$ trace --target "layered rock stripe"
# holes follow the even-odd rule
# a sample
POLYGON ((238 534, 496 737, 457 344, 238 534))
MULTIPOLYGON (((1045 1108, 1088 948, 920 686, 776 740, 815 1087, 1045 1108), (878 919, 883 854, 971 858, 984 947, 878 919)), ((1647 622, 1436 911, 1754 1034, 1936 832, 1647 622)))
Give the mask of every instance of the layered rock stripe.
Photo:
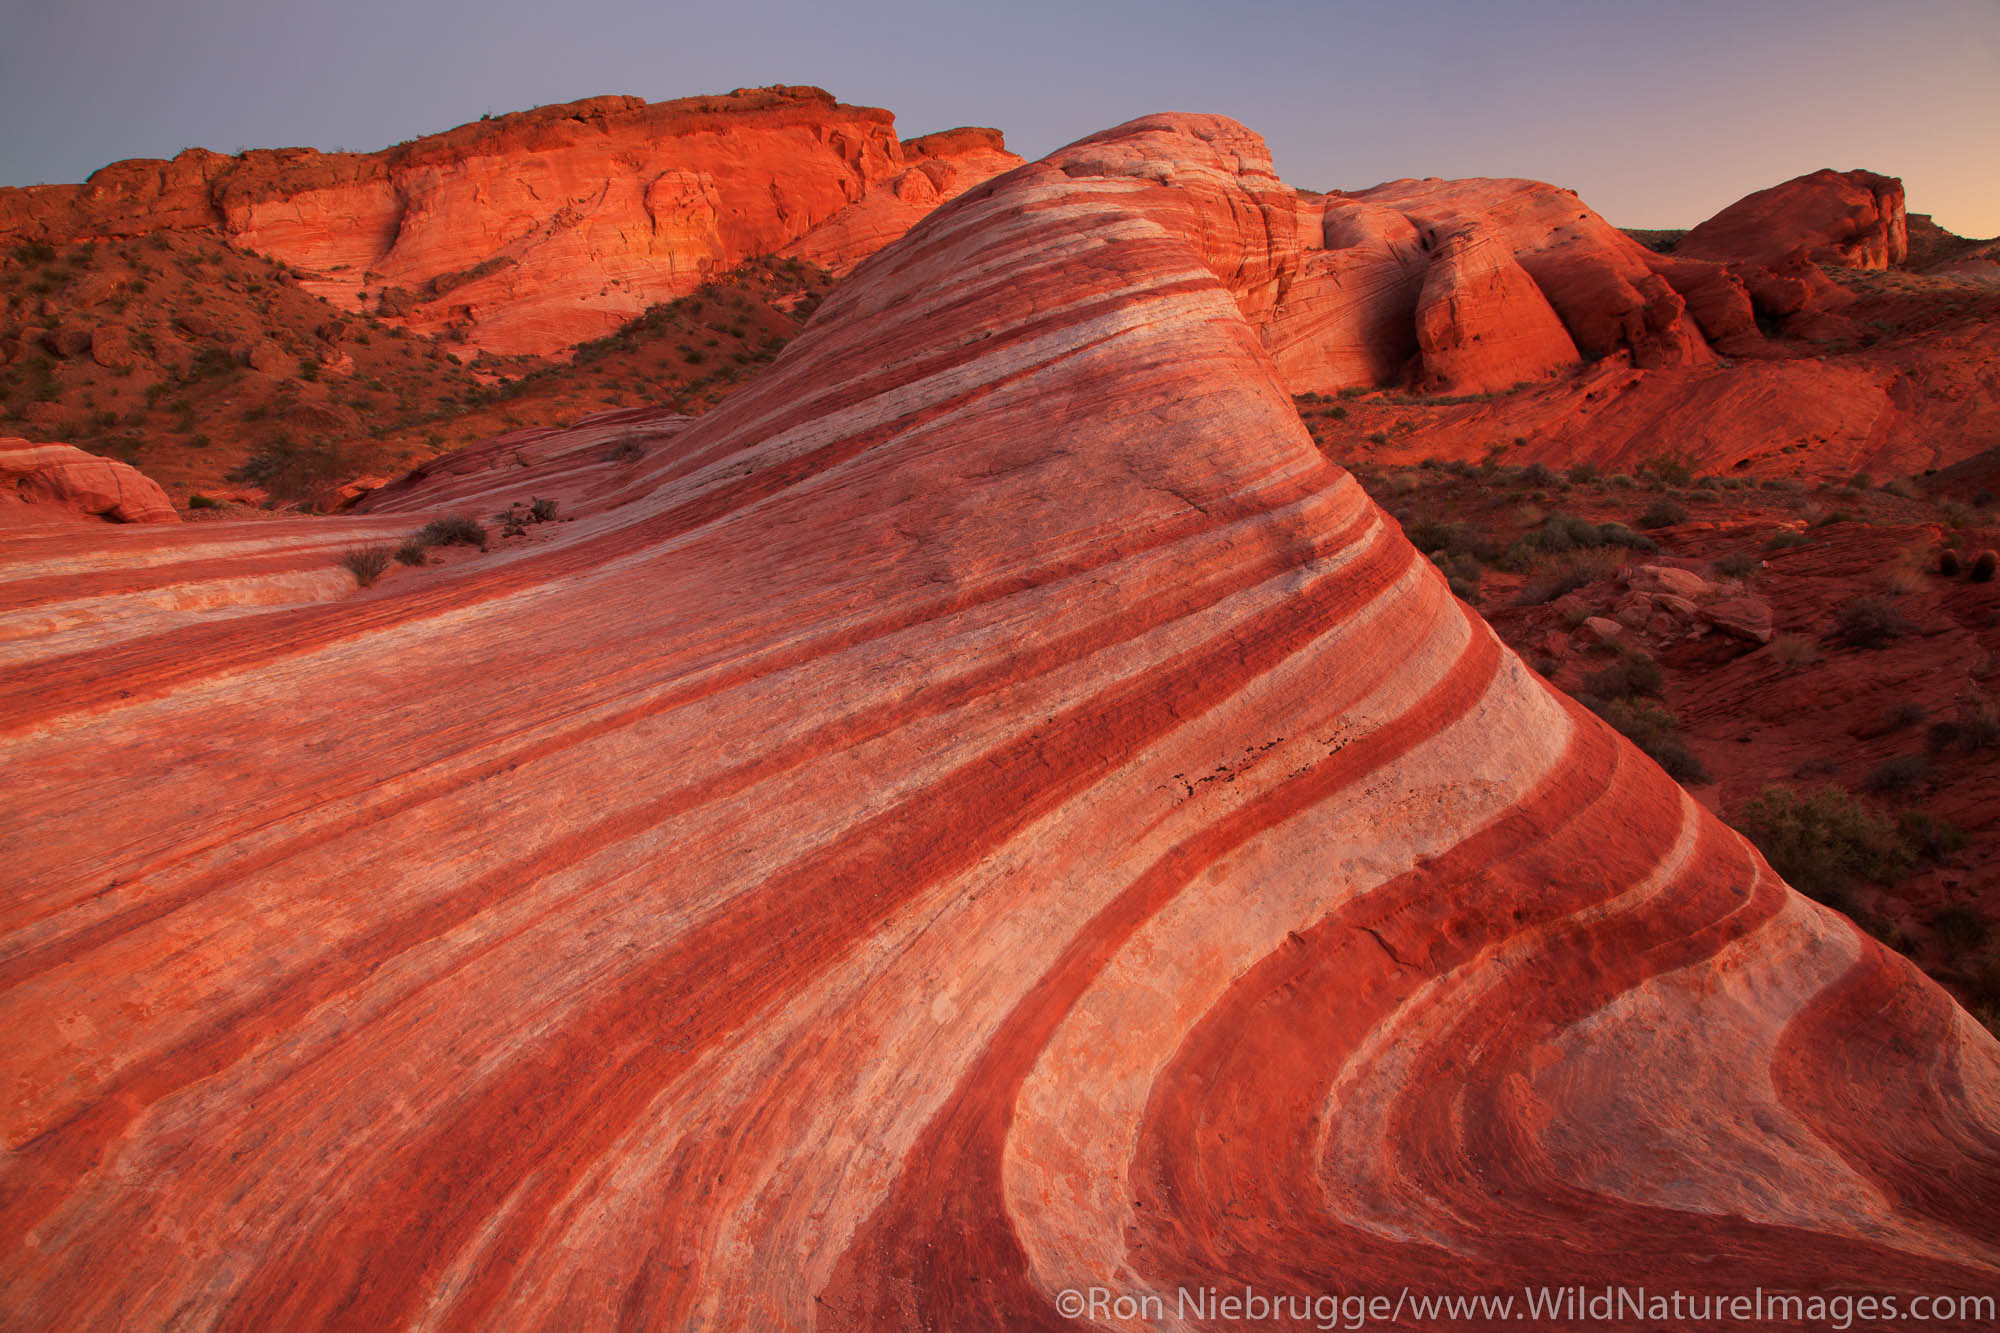
MULTIPOLYGON (((0 1167, 0 1280, 11 1328, 1027 1328, 1060 1326, 1063 1289, 1483 1290, 1546 1282, 1990 1293, 2000 1278, 2000 1046, 1913 967, 1796 892, 1638 752, 1525 668, 1305 432, 1245 307, 1274 268, 1272 215, 1294 209, 1259 139, 1230 121, 1175 115, 1133 122, 968 192, 861 267, 766 374, 696 423, 655 421, 643 457, 617 466, 543 439, 538 458, 573 482, 579 516, 530 545, 279 600, 172 606, 176 588, 295 577, 413 526, 422 482, 358 519, 36 531, 0 549, 8 619, 39 615, 0 682, 6 1148, 0 1167)), ((470 473, 436 479, 455 499, 483 494, 470 473)))

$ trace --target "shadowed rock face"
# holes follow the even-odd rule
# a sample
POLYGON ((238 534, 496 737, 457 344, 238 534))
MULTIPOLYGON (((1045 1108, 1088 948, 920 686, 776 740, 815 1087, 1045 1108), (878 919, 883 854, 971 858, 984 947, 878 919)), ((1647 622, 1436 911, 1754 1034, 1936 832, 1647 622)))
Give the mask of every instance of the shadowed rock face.
POLYGON ((83 184, 0 190, 0 236, 55 239, 142 234, 162 228, 207 228, 248 249, 307 271, 318 294, 349 307, 366 291, 384 313, 422 333, 449 333, 494 352, 544 354, 609 333, 653 304, 676 297, 753 256, 798 254, 841 273, 946 199, 1019 162, 994 131, 967 128, 899 144, 889 111, 843 105, 816 87, 778 87, 650 104, 632 97, 602 97, 493 118, 370 154, 323 154, 309 149, 257 150, 233 158, 193 148, 171 160, 113 163, 83 184))
MULTIPOLYGON (((659 419, 636 460, 590 455, 633 422, 594 423, 572 448, 542 439, 527 462, 566 479, 580 516, 529 547, 411 571, 337 602, 157 609, 203 578, 272 590, 351 545, 406 533, 411 516, 40 535, 0 551, 9 619, 42 618, 0 686, 7 1032, 0 1272, 17 1326, 1030 1328, 1061 1325, 1055 1293, 1095 1282, 1133 1293, 1249 1283, 1267 1291, 1505 1290, 1527 1282, 1990 1292, 2000 1260, 2000 1048, 1933 985, 1836 915, 1804 900, 1634 749, 1528 672, 1306 434, 1246 312, 1273 298, 1287 202, 1257 138, 1228 120, 1179 116, 1139 120, 967 193, 862 267, 766 375, 695 424, 659 419)), ((484 495, 470 471, 411 485, 389 507, 484 495)))

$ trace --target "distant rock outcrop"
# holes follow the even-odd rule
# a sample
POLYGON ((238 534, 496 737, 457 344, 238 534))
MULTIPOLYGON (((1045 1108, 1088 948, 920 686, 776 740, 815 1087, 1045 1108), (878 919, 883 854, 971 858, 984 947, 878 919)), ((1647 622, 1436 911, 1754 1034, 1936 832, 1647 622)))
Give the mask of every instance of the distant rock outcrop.
POLYGON ((60 443, 35 443, 19 438, 0 438, 0 525, 73 517, 94 517, 122 523, 169 523, 178 521, 179 515, 160 486, 131 465, 60 443))
POLYGON ((1617 356, 1640 368, 1709 364, 1714 358, 1712 342, 1755 329, 1747 297, 1721 283, 1706 265, 1680 272, 1584 206, 1573 192, 1535 181, 1494 179, 1395 181, 1360 192, 1298 198, 1297 217, 1275 228, 1273 296, 1245 307, 1294 392, 1321 392, 1406 382, 1436 390, 1482 392, 1541 378, 1580 361, 1617 356))
POLYGON ((1677 255, 1726 263, 1754 263, 1775 268, 1799 250, 1815 264, 1881 270, 1903 263, 1910 255, 1904 189, 1900 179, 1862 170, 1842 172, 1822 169, 1746 196, 1688 232, 1676 249, 1677 255))
POLYGON ((365 306, 420 332, 448 335, 497 352, 549 353, 610 332, 654 304, 677 296, 755 256, 796 254, 844 272, 944 200, 1018 162, 992 130, 957 130, 899 143, 889 111, 843 105, 816 87, 776 87, 650 104, 632 97, 603 97, 491 118, 370 154, 328 154, 306 149, 256 150, 234 158, 192 148, 172 160, 113 163, 82 184, 0 190, 0 236, 53 241, 199 227, 308 273, 310 288, 347 307, 365 306))

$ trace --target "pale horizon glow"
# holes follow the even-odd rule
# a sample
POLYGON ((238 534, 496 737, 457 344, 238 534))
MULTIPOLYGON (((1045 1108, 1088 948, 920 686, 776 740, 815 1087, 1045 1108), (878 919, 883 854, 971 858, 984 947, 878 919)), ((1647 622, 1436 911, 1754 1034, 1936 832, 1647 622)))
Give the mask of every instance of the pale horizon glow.
POLYGON ((369 151, 493 114, 616 92, 658 100, 775 83, 818 84, 845 102, 889 108, 903 137, 969 124, 994 126, 1027 158, 1153 110, 1214 111, 1263 134, 1287 183, 1313 189, 1358 189, 1399 177, 1517 176, 1565 185, 1621 227, 1687 228, 1747 193, 1819 168, 1866 168, 1903 178, 1910 208, 1965 236, 2000 235, 2000 4, 1993 0, 1749 0, 1635 8, 1576 0, 1378 4, 1248 3, 1233 5, 1027 0, 1007 8, 912 0, 848 6, 772 0, 701 6, 628 0, 582 0, 561 10, 526 0, 354 0, 343 7, 234 0, 0 0, 8 41, 0 53, 0 186, 79 181, 115 159, 171 156, 179 150, 298 146, 369 151))

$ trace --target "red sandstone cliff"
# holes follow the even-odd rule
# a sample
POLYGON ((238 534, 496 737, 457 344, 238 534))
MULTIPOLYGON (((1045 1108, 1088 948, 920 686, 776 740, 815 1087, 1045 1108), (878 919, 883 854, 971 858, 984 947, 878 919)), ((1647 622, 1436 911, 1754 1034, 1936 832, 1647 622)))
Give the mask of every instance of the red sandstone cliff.
MULTIPOLYGON (((534 442, 529 468, 439 473, 393 501, 479 503, 544 475, 570 488, 578 518, 355 589, 298 584, 357 543, 397 541, 414 515, 38 536, 0 548, 0 609, 47 628, 9 643, 0 695, 6 1103, 0 1106, 0 1275, 15 1326, 1054 1328, 1061 1290, 1503 1291, 1540 1283, 1989 1293, 2000 1264, 2000 1045, 1907 963, 1799 894, 1630 745, 1526 669, 1306 433, 1246 311, 1280 303, 1290 205, 1255 135, 1218 118, 1137 121, 968 192, 863 265, 769 371, 699 421, 609 421, 534 442), (221 582, 240 602, 177 611, 175 589, 221 582)), ((1617 270, 1643 334, 1672 344, 1671 303, 1617 270)))
POLYGON ((549 353, 609 332, 646 309, 752 257, 795 253, 843 272, 941 202, 1017 162, 993 130, 960 130, 900 143, 889 111, 843 105, 817 88, 778 87, 650 104, 631 97, 603 97, 492 118, 371 154, 327 154, 305 149, 257 150, 232 158, 193 148, 171 160, 117 162, 80 184, 0 190, 0 238, 51 239, 132 235, 163 228, 205 228, 312 275, 311 288, 345 306, 362 301, 418 331, 449 334, 495 352, 549 353))

